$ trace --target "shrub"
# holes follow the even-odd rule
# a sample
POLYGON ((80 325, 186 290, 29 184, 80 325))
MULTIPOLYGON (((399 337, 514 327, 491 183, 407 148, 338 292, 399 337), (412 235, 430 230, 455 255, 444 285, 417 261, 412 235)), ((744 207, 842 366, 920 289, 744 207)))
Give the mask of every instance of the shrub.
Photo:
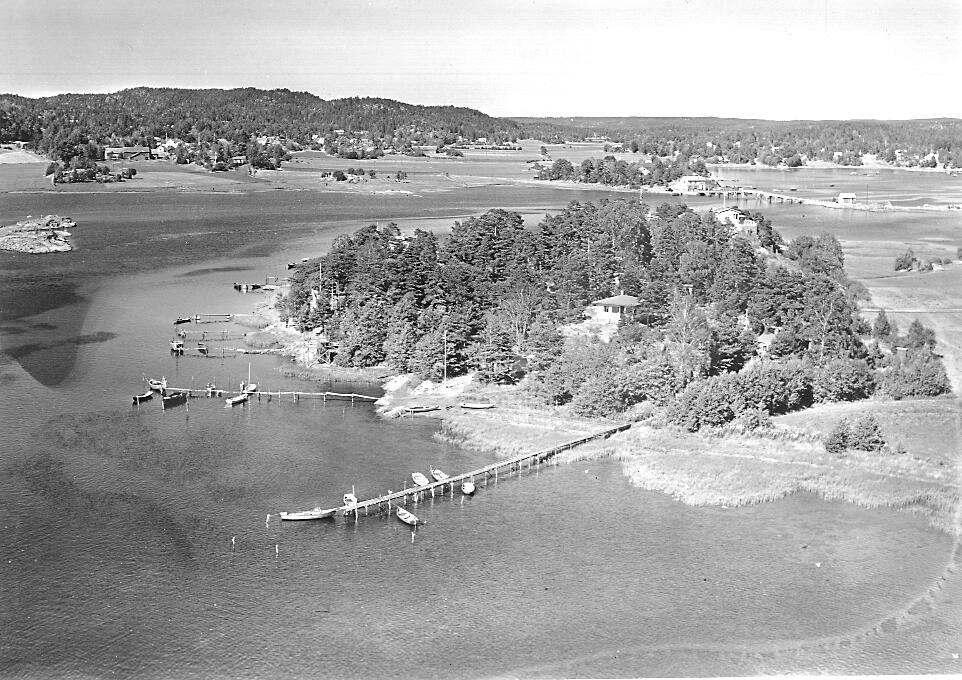
POLYGON ((865 360, 855 359, 835 359, 814 371, 812 388, 814 401, 821 402, 852 401, 868 398, 874 391, 876 384, 875 376, 865 360))
POLYGON ((882 371, 879 381, 879 391, 896 400, 911 397, 933 397, 948 393, 951 388, 944 366, 939 358, 926 349, 909 350, 904 360, 896 358, 893 364, 882 371))
POLYGON ((897 271, 910 271, 917 261, 912 250, 908 249, 906 252, 896 258, 894 268, 897 271))
POLYGON ((829 433, 824 440, 825 449, 830 453, 836 454, 840 454, 849 448, 849 440, 850 426, 847 418, 842 418, 836 426, 829 433))
POLYGON ((872 452, 881 451, 886 445, 881 428, 876 417, 871 413, 851 419, 842 418, 836 426, 824 439, 824 445, 827 451, 831 453, 840 454, 849 449, 872 452))

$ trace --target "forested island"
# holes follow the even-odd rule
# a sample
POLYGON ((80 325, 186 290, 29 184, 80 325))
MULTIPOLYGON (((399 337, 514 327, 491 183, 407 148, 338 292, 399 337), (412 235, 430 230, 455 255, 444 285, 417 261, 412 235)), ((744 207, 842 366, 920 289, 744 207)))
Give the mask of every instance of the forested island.
POLYGON ((864 288, 846 277, 842 248, 834 235, 801 236, 786 245, 763 214, 753 213, 758 235, 739 234, 708 212, 701 214, 683 205, 664 204, 655 209, 635 200, 604 200, 597 203, 574 203, 528 230, 519 214, 499 209, 456 223, 444 238, 419 229, 406 236, 394 225, 370 226, 335 241, 328 255, 301 264, 293 273, 285 310, 303 330, 315 330, 338 347, 335 364, 356 367, 383 365, 398 373, 415 373, 434 380, 472 372, 483 382, 517 385, 534 403, 564 407, 581 416, 641 419, 677 425, 689 431, 727 426, 750 430, 767 427, 771 416, 803 409, 817 403, 859 400, 876 394, 894 399, 944 394, 950 387, 931 332, 916 321, 902 332, 881 312, 871 325, 858 314, 858 301, 866 297, 864 288), (624 314, 607 343, 584 313, 593 302, 621 293, 638 301, 631 314, 624 314))

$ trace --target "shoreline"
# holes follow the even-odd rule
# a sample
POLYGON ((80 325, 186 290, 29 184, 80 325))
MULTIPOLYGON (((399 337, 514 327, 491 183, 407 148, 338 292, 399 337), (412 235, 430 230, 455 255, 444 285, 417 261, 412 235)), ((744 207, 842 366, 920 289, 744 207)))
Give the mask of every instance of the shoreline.
MULTIPOLYGON (((663 493, 692 506, 738 507, 781 499, 803 491, 827 500, 843 500, 865 508, 888 508, 924 517, 930 526, 948 535, 961 535, 958 459, 949 456, 887 455, 848 453, 842 458, 827 454, 816 431, 781 425, 764 434, 690 433, 638 423, 629 430, 602 441, 588 443, 558 457, 561 463, 614 457, 633 486, 663 493)), ((381 417, 430 417, 438 420, 437 438, 503 458, 546 448, 621 424, 626 421, 581 418, 562 407, 533 407, 520 388, 478 384, 469 375, 451 379, 443 385, 400 374, 381 366, 361 370, 317 363, 315 335, 288 329, 275 305, 286 290, 283 286, 255 305, 255 313, 269 321, 262 331, 276 336, 280 354, 294 358, 296 378, 350 381, 381 385, 385 394, 375 403, 381 417), (461 409, 459 402, 488 401, 496 406, 483 410, 461 409), (415 405, 437 407, 429 412, 412 415, 404 409, 415 405)), ((943 433, 948 455, 959 448, 962 438, 957 399, 919 400, 948 413, 943 433)), ((866 400, 849 405, 858 412, 901 408, 916 403, 866 400)), ((799 413, 827 422, 838 415, 825 408, 815 407, 799 413)), ((902 441, 912 452, 913 439, 902 441)), ((952 375, 954 385, 960 377, 952 375)))

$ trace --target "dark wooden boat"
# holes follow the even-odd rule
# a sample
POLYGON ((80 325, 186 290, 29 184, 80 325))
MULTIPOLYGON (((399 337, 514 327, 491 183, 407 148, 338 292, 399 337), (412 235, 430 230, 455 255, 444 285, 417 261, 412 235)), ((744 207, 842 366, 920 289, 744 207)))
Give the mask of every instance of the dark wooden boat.
POLYGON ((153 390, 149 390, 144 393, 139 395, 133 395, 132 398, 134 404, 139 404, 145 401, 151 400, 153 397, 153 390))
POLYGON ((162 396, 162 401, 164 409, 186 404, 189 397, 189 392, 173 391, 162 396))
POLYGON ((209 349, 207 345, 203 343, 198 343, 197 346, 197 350, 199 354, 203 355, 207 355, 209 351, 209 349))
POLYGON ((173 321, 174 325, 184 324, 185 323, 189 323, 193 320, 192 317, 187 316, 189 317, 179 317, 173 321))
POLYGON ((178 339, 170 340, 170 348, 172 352, 182 353, 184 350, 184 342, 178 339))

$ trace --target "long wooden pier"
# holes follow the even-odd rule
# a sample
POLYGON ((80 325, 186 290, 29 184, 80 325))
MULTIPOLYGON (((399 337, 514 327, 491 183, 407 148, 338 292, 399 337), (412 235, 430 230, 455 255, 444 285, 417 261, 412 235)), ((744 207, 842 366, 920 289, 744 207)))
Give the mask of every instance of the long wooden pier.
POLYGON ((490 464, 472 471, 450 476, 442 481, 434 481, 426 485, 407 488, 370 499, 359 501, 355 504, 339 506, 325 511, 345 516, 353 514, 357 522, 362 510, 366 517, 373 507, 376 514, 391 513, 392 505, 406 504, 410 501, 416 504, 428 495, 434 497, 437 490, 443 496, 447 487, 453 495, 455 486, 466 480, 476 481, 479 477, 486 485, 489 478, 498 479, 499 474, 515 472, 519 473, 526 467, 530 469, 548 461, 558 454, 594 440, 607 438, 614 434, 627 430, 632 426, 628 423, 532 453, 524 454, 490 464))
MULTIPOLYGON (((310 399, 342 401, 350 400, 353 404, 356 401, 373 402, 379 398, 369 395, 351 393, 282 391, 258 390, 249 393, 249 400, 260 400, 265 399, 269 402, 278 399, 288 398, 292 401, 298 401, 302 399, 310 399)), ((237 396, 243 393, 242 391, 207 387, 195 388, 191 387, 183 388, 168 386, 166 390, 171 393, 187 393, 191 397, 224 398, 237 396)))

